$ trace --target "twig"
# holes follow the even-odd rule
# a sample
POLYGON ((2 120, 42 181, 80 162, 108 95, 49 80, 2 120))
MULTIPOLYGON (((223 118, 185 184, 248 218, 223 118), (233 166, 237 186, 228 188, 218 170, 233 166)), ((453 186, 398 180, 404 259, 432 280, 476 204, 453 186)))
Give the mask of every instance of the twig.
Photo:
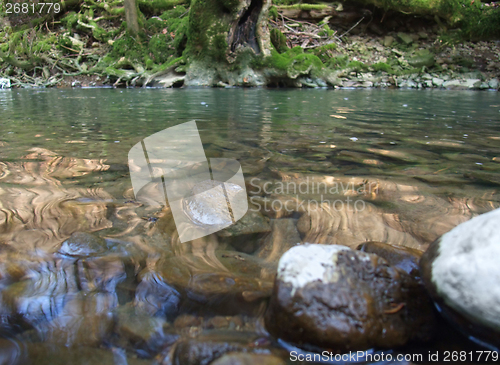
POLYGON ((329 40, 329 41, 318 43, 320 44, 309 46, 303 47, 301 48, 308 49, 315 48, 324 46, 330 44, 335 43, 335 41, 333 40, 329 40))
POLYGON ((285 31, 281 33, 287 34, 291 33, 295 35, 301 35, 306 36, 317 39, 322 39, 322 37, 317 35, 313 33, 305 32, 285 31))
POLYGON ((65 46, 61 44, 60 45, 60 46, 67 49, 77 53, 79 54, 79 51, 73 49, 65 46))
POLYGON ((305 21, 301 21, 297 20, 287 17, 280 13, 280 14, 282 17, 287 19, 287 20, 299 23, 308 24, 313 26, 317 26, 318 25, 305 21))
POLYGON ((362 17, 359 21, 348 30, 338 37, 340 38, 344 37, 347 34, 352 30, 358 25, 360 25, 358 24, 366 18, 364 17, 362 17))

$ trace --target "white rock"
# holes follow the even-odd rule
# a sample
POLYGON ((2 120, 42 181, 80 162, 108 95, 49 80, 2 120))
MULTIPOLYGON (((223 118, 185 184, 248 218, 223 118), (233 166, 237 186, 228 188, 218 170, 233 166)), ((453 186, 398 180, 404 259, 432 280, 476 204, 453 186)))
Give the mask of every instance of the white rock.
POLYGON ((460 80, 452 80, 444 82, 442 86, 446 88, 450 88, 459 87, 461 86, 461 84, 460 80))
POLYGON ((412 80, 408 80, 407 85, 410 88, 416 88, 417 86, 417 84, 412 80))
POLYGON ((0 89, 9 88, 11 87, 10 79, 6 78, 0 78, 0 89))
POLYGON ((320 281, 324 283, 336 282, 338 279, 338 273, 335 269, 336 265, 337 255, 340 251, 351 250, 348 247, 339 245, 332 245, 310 244, 306 244, 294 247, 287 251, 281 258, 279 262, 277 276, 279 280, 292 285, 292 295, 298 289, 303 287, 309 283, 316 281, 320 281))
POLYGON ((223 183, 219 181, 211 180, 205 180, 195 185, 192 190, 193 195, 187 198, 183 202, 184 212, 190 217, 193 222, 202 225, 214 226, 222 225, 226 226, 232 224, 232 219, 228 211, 226 197, 223 188, 224 185, 228 201, 236 201, 236 195, 244 193, 243 189, 238 185, 227 182, 223 183))
POLYGON ((440 294, 449 306, 484 325, 500 330, 500 208, 491 212, 481 215, 461 224, 442 236, 439 246, 439 254, 432 264, 432 280, 440 294))
POLYGON ((498 89, 499 85, 499 80, 495 78, 493 79, 491 79, 488 84, 490 88, 494 89, 498 89))
POLYGON ((479 79, 466 79, 464 83, 465 87, 472 89, 475 88, 479 88, 481 84, 481 80, 479 79))
POLYGON ((443 79, 437 78, 433 78, 432 80, 432 84, 438 87, 441 87, 444 81, 443 79))

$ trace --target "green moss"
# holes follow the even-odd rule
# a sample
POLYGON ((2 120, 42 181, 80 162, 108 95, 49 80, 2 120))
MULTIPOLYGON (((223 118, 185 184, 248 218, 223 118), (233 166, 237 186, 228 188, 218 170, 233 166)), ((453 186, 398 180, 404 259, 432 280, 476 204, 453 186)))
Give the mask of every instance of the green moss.
POLYGON ((145 30, 149 33, 158 33, 162 31, 163 29, 167 27, 167 22, 164 20, 156 18, 151 18, 146 21, 145 26, 145 30))
POLYGON ((167 36, 161 33, 153 36, 150 40, 148 45, 149 53, 154 63, 160 64, 166 62, 169 56, 173 55, 175 52, 175 50, 171 44, 168 39, 169 37, 171 40, 171 36, 167 34, 167 36))
POLYGON ((78 19, 78 15, 74 12, 69 12, 65 17, 61 19, 61 23, 63 24, 65 28, 70 30, 74 28, 77 24, 78 19))
POLYGON ((148 53, 147 48, 143 46, 140 42, 133 37, 127 35, 119 39, 114 42, 112 50, 109 55, 108 61, 113 59, 117 60, 123 57, 127 57, 129 59, 134 62, 143 62, 144 55, 148 53))
POLYGON ((286 9, 294 9, 307 11, 314 10, 322 10, 330 8, 330 5, 326 4, 316 4, 298 3, 300 4, 287 5, 283 5, 279 8, 286 9))
POLYGON ((161 19, 171 22, 179 21, 181 18, 187 14, 188 8, 182 5, 179 5, 174 8, 163 12, 160 16, 161 19))
POLYGON ((154 67, 154 63, 153 60, 152 60, 148 58, 145 63, 147 69, 152 69, 154 67))
POLYGON ((226 10, 229 12, 234 12, 238 8, 240 1, 241 0, 220 0, 220 3, 224 8, 226 10))
POLYGON ((305 54, 300 54, 294 57, 291 61, 287 68, 287 73, 290 78, 295 78, 301 75, 305 75, 310 73, 314 73, 315 71, 319 70, 323 67, 323 63, 321 61, 317 56, 311 54, 303 53, 305 54))
POLYGON ((461 38, 476 40, 494 38, 500 37, 500 7, 485 6, 481 1, 459 0, 360 0, 366 5, 374 5, 386 11, 401 12, 406 14, 421 15, 435 17, 439 23, 441 18, 446 22, 448 27, 458 28, 461 38))
POLYGON ((226 37, 233 17, 218 0, 193 0, 189 15, 189 17, 186 47, 184 54, 188 57, 205 60, 210 62, 212 60, 218 62, 224 61, 227 48, 226 37))
POLYGON ((359 61, 352 61, 348 63, 347 68, 353 69, 352 70, 352 71, 357 72, 361 72, 367 69, 368 66, 363 63, 359 61))
POLYGON ((472 59, 460 56, 454 56, 452 59, 454 63, 460 66, 470 68, 474 66, 474 60, 472 59))
POLYGON ((186 46, 187 38, 187 30, 189 19, 187 15, 188 11, 184 6, 180 5, 173 9, 163 12, 160 17, 162 20, 153 18, 148 21, 150 32, 159 33, 166 29, 166 32, 172 37, 168 40, 171 41, 173 47, 179 55, 182 53, 186 46))
POLYGON ((496 7, 496 8, 489 7, 485 9, 479 8, 480 1, 474 3, 475 7, 472 6, 460 9, 464 12, 463 18, 460 22, 459 28, 463 37, 469 39, 477 40, 482 39, 489 39, 493 38, 498 39, 500 36, 500 8, 496 7))
POLYGON ((267 60, 267 66, 279 70, 285 71, 290 78, 297 78, 298 76, 317 72, 323 68, 323 63, 318 57, 313 54, 308 53, 304 53, 302 48, 297 46, 280 55, 276 50, 271 50, 271 55, 267 60))
POLYGON ((279 15, 276 6, 271 6, 269 9, 268 15, 270 19, 276 20, 277 19, 279 15))
POLYGON ((182 6, 178 6, 174 9, 164 11, 161 15, 160 19, 156 18, 148 19, 144 24, 144 32, 139 33, 138 37, 124 36, 114 42, 111 52, 105 57, 104 63, 118 69, 117 62, 124 58, 135 64, 136 69, 138 64, 144 65, 146 69, 155 70, 162 65, 169 62, 177 56, 181 55, 186 43, 186 30, 188 22, 187 9, 182 6))
POLYGON ((336 49, 337 45, 335 43, 331 43, 320 47, 315 48, 309 51, 311 53, 315 55, 319 58, 320 58, 323 63, 327 63, 332 57, 332 51, 336 49))
POLYGON ((435 64, 435 60, 434 56, 429 50, 425 49, 426 50, 421 50, 416 52, 414 56, 407 60, 410 66, 418 68, 427 67, 431 67, 435 64))
POLYGON ((375 72, 382 71, 390 74, 393 73, 392 67, 388 64, 383 62, 379 62, 375 64, 374 64, 371 66, 372 68, 375 72))
POLYGON ((172 9, 177 6, 183 4, 189 4, 189 0, 138 0, 138 5, 141 12, 149 14, 160 14, 166 10, 172 9))
POLYGON ((337 56, 333 57, 326 62, 325 66, 331 69, 341 69, 347 67, 348 63, 349 63, 348 56, 346 55, 340 55, 342 56, 337 56))
POLYGON ((94 22, 94 27, 92 30, 92 34, 95 39, 101 41, 101 42, 105 42, 113 36, 110 34, 104 29, 100 27, 94 22))
POLYGON ((274 0, 273 3, 274 5, 279 6, 284 6, 293 4, 297 2, 297 0, 274 0))
POLYGON ((270 31, 270 36, 271 42, 272 44, 279 53, 283 53, 290 49, 289 48, 286 43, 287 40, 285 35, 278 29, 274 28, 273 27, 270 31))
POLYGON ((265 57, 261 56, 263 55, 257 55, 259 56, 255 56, 250 59, 249 66, 253 69, 259 70, 264 68, 266 66, 266 62, 265 57))
POLYGON ((56 41, 56 37, 52 36, 44 40, 41 40, 35 43, 32 48, 32 51, 34 54, 46 52, 50 51, 52 49, 53 45, 56 41))
POLYGON ((282 54, 280 54, 274 50, 271 51, 271 55, 267 61, 268 66, 280 70, 286 70, 292 59, 298 55, 303 54, 303 49, 298 46, 293 48, 282 54))
POLYGON ((335 33, 335 31, 331 30, 328 24, 324 24, 321 31, 317 34, 320 36, 332 37, 335 33))
POLYGON ((185 17, 177 24, 177 28, 175 30, 175 37, 173 43, 174 47, 179 55, 182 54, 183 50, 186 48, 187 39, 188 25, 189 18, 185 17))

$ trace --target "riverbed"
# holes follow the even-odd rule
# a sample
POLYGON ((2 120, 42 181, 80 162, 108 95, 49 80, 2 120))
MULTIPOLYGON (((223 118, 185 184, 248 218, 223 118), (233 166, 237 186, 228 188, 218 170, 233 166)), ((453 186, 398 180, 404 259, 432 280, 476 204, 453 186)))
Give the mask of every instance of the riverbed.
MULTIPOLYGON (((102 364, 153 363, 208 364, 212 359, 200 349, 213 353, 248 351, 287 359, 287 350, 266 332, 262 320, 279 257, 291 246, 304 242, 346 245, 353 248, 367 241, 377 241, 424 250, 439 236, 472 217, 500 207, 500 98, 496 91, 313 89, 241 89, 56 89, 0 90, 0 269, 2 296, 2 344, 11 363, 81 363, 97 361, 102 364), (207 158, 235 159, 240 163, 248 196, 248 212, 238 229, 226 230, 184 243, 180 241, 168 203, 158 206, 137 198, 132 187, 128 158, 130 149, 152 134, 194 120, 207 158)), ((437 348, 432 343, 423 348, 437 348)))

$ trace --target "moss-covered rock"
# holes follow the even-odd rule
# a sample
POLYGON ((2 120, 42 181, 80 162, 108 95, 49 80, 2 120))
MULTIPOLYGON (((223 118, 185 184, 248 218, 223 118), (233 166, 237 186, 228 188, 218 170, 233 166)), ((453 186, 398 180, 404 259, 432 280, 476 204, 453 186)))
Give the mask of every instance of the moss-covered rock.
POLYGON ((412 66, 413 67, 420 68, 425 66, 426 67, 431 67, 435 64, 435 60, 434 56, 429 50, 425 49, 426 50, 417 51, 414 56, 409 59, 408 60, 408 64, 412 66))
POLYGON ((274 47, 279 53, 283 53, 290 49, 289 48, 286 43, 287 40, 286 37, 279 29, 274 28, 270 30, 270 34, 271 42, 274 47))
POLYGON ((288 77, 294 79, 301 75, 306 75, 313 74, 318 71, 322 69, 323 65, 321 61, 317 56, 310 54, 304 53, 296 56, 292 59, 287 67, 287 73, 288 77))

